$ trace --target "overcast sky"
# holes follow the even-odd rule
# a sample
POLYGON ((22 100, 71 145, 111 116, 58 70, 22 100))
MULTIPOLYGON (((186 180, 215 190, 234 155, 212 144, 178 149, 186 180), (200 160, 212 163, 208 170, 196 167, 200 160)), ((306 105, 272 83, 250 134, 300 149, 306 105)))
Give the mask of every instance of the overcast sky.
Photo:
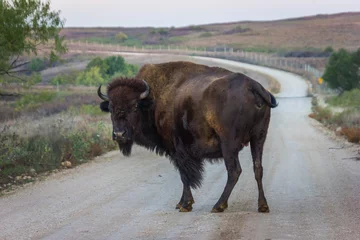
POLYGON ((246 1, 238 0, 51 0, 53 10, 61 10, 61 16, 66 19, 66 27, 79 26, 123 26, 128 27, 151 26, 157 27, 184 26, 195 24, 200 24, 224 22, 250 20, 271 20, 288 18, 327 13, 334 13, 352 11, 360 11, 360 0, 255 0, 250 0, 246 1))

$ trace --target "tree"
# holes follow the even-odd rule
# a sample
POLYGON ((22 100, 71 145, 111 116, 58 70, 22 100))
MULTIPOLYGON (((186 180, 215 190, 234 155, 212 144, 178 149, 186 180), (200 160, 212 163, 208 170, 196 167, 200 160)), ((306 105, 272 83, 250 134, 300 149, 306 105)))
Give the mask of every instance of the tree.
POLYGON ((350 53, 344 49, 340 49, 338 52, 334 52, 331 56, 327 65, 323 78, 329 85, 329 87, 343 91, 347 91, 356 88, 360 88, 360 73, 359 69, 360 65, 360 60, 358 56, 360 53, 360 49, 354 53, 350 53))
POLYGON ((128 37, 125 33, 121 32, 117 33, 119 34, 115 34, 117 35, 115 36, 118 41, 122 42, 128 39, 128 37))
POLYGON ((111 77, 115 72, 120 72, 124 71, 125 65, 125 61, 123 57, 119 56, 111 56, 106 58, 105 57, 104 61, 109 68, 108 68, 106 72, 107 76, 111 77))
POLYGON ((20 58, 24 53, 37 55, 39 48, 53 40, 51 43, 49 56, 50 62, 56 61, 58 58, 58 54, 65 53, 67 49, 63 42, 64 38, 59 36, 59 33, 64 24, 64 20, 60 19, 60 11, 52 11, 50 8, 50 2, 48 1, 44 2, 39 0, 0 0, 0 75, 10 75, 14 73, 19 72, 18 68, 28 63, 28 61, 21 61, 20 58))
POLYGON ((105 77, 107 72, 109 68, 109 67, 105 61, 100 57, 96 57, 90 61, 87 65, 86 67, 86 71, 88 71, 94 67, 98 67, 101 75, 104 77, 105 77))
POLYGON ((120 56, 111 56, 104 59, 102 59, 99 57, 94 58, 94 59, 89 62, 86 68, 86 71, 88 71, 94 67, 98 67, 100 73, 104 79, 107 79, 112 76, 116 72, 122 72, 126 69, 126 64, 124 58, 120 56))
POLYGON ((105 79, 101 76, 100 69, 98 66, 95 66, 79 75, 76 80, 76 83, 79 85, 96 86, 100 84, 104 84, 106 83, 105 79))

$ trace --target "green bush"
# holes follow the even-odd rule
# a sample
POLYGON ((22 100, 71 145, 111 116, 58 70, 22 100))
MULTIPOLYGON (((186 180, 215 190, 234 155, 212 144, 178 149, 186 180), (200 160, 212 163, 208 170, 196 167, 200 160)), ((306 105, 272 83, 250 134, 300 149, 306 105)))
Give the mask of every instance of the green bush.
POLYGON ((169 33, 168 30, 162 28, 158 30, 158 33, 161 35, 167 35, 169 33))
POLYGON ((76 85, 94 86, 98 86, 99 84, 103 84, 107 82, 103 77, 100 72, 100 68, 96 66, 95 66, 84 72, 80 73, 76 79, 76 85))
POLYGON ((117 33, 119 34, 116 34, 115 38, 120 42, 122 42, 128 39, 128 37, 125 33, 121 32, 117 33))
POLYGON ((98 67, 102 77, 103 79, 108 80, 112 79, 115 76, 133 77, 137 72, 139 68, 138 67, 138 66, 126 63, 123 57, 119 56, 111 56, 104 59, 102 59, 98 57, 94 59, 87 65, 86 70, 88 72, 94 67, 98 67))
POLYGON ((45 69, 46 65, 45 66, 45 61, 43 59, 39 58, 32 58, 29 64, 29 69, 32 71, 40 71, 44 69, 45 69))
POLYGON ((355 88, 360 88, 360 70, 359 72, 360 64, 360 48, 354 53, 349 53, 346 49, 341 49, 337 52, 333 52, 331 56, 327 65, 323 78, 328 84, 330 88, 337 89, 344 91, 348 91, 355 88))
POLYGON ((93 59, 87 64, 85 71, 89 71, 90 69, 94 67, 98 67, 102 76, 105 76, 107 72, 109 67, 106 63, 101 57, 97 57, 93 59))
POLYGON ((131 77, 135 76, 139 69, 138 65, 134 65, 126 63, 123 57, 119 56, 111 56, 103 59, 99 57, 95 58, 89 62, 84 71, 80 72, 75 71, 69 74, 60 74, 53 78, 50 82, 53 85, 71 84, 78 85, 93 86, 97 86, 101 84, 105 84, 115 77, 131 77))

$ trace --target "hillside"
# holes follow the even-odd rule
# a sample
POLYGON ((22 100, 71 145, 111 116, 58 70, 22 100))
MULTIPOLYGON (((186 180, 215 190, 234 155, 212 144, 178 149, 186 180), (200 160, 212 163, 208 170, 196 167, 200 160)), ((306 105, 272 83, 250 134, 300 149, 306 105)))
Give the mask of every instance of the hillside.
POLYGON ((133 46, 134 45, 184 45, 192 47, 210 47, 227 45, 236 49, 241 49, 259 51, 314 50, 322 50, 328 46, 335 48, 333 49, 344 48, 354 50, 360 47, 360 12, 310 16, 299 18, 270 21, 248 21, 202 25, 174 28, 153 28, 149 27, 139 28, 66 28, 61 31, 68 39, 85 40, 91 42, 114 43, 133 46), (129 38, 123 42, 117 40, 115 36, 120 32, 125 33, 129 38))

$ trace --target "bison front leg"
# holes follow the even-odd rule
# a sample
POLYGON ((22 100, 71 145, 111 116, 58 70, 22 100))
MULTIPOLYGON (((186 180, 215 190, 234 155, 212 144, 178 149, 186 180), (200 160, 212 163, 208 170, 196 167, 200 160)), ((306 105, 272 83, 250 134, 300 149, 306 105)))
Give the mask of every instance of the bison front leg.
POLYGON ((180 172, 181 179, 183 183, 183 192, 181 198, 179 202, 176 206, 176 209, 180 209, 180 212, 188 212, 192 211, 192 204, 196 203, 195 202, 193 198, 190 186, 187 182, 185 176, 180 172))
POLYGON ((238 157, 238 150, 231 150, 227 147, 223 145, 222 149, 225 163, 228 174, 228 177, 226 185, 222 194, 220 198, 217 203, 213 206, 212 212, 223 212, 228 206, 228 199, 234 187, 235 186, 242 171, 238 157))
POLYGON ((253 166, 254 170, 255 178, 257 182, 259 194, 258 199, 258 211, 261 212, 269 212, 269 207, 266 200, 263 188, 262 180, 263 174, 262 160, 263 148, 266 136, 266 130, 265 132, 264 130, 252 137, 250 144, 251 144, 251 150, 253 161, 253 166))

